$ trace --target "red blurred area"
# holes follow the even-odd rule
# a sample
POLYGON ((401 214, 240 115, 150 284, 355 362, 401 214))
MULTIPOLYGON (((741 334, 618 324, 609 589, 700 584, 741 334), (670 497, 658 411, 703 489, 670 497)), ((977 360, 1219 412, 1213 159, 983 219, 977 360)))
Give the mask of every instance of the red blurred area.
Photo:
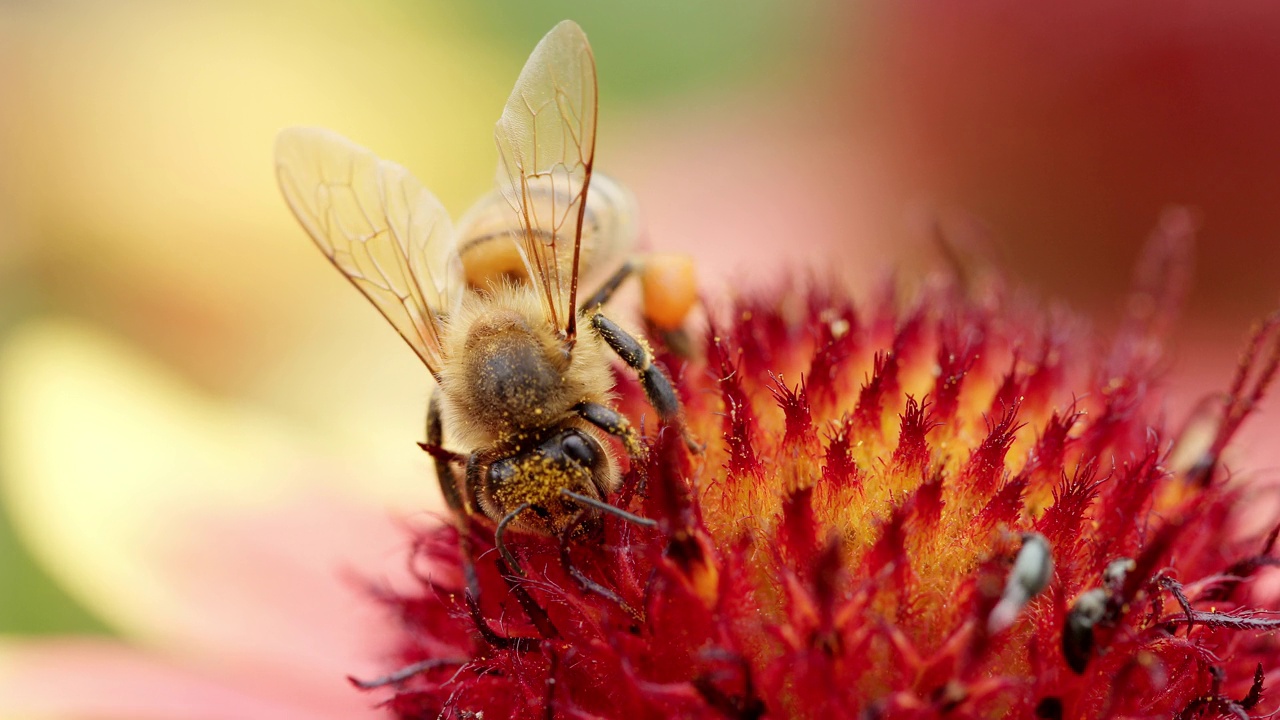
POLYGON ((1120 4, 1096 0, 1057 4, 993 0, 968 3, 904 2, 877 8, 871 47, 842 49, 868 65, 871 121, 887 142, 888 173, 902 198, 921 200, 945 214, 964 214, 984 222, 1010 268, 1050 294, 1088 305, 1108 303, 1125 284, 1138 251, 1162 208, 1176 203, 1195 208, 1201 223, 1192 319, 1261 316, 1280 298, 1280 4, 1258 0, 1230 3, 1149 1, 1120 4))

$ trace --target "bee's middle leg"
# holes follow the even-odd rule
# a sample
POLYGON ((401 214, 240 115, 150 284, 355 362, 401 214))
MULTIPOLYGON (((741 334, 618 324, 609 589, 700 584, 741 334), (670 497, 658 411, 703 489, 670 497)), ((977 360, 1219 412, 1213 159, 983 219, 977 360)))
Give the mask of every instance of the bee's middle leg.
POLYGON ((644 450, 640 443, 638 434, 627 419, 615 409, 599 403, 589 402, 581 402, 573 408, 573 412, 583 419, 607 433, 620 439, 623 443, 629 456, 633 458, 643 458, 644 450))

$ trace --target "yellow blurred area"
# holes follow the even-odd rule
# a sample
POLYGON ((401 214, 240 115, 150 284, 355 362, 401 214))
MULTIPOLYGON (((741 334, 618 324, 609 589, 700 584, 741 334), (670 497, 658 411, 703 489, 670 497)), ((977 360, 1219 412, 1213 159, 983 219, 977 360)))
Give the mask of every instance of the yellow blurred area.
MULTIPOLYGON (((484 130, 510 80, 494 52, 429 22, 408 26, 387 6, 176 4, 153 2, 20 7, 10 11, 2 42, 7 52, 5 143, 23 269, 17 273, 44 304, 91 317, 141 342, 213 389, 274 398, 320 387, 340 369, 331 366, 289 362, 289 371, 264 366, 264 358, 278 358, 330 337, 355 350, 393 345, 364 309, 341 291, 283 206, 272 175, 271 146, 278 129, 293 124, 319 124, 339 129, 418 169, 451 207, 462 207, 491 177, 492 145, 484 130)), ((404 362, 399 378, 414 381, 412 363, 404 362)))
POLYGON ((317 452, 308 464, 302 442, 269 418, 234 411, 198 396, 166 370, 81 324, 41 322, 18 328, 0 355, 0 441, 6 449, 5 472, 26 481, 13 483, 4 495, 20 532, 31 539, 40 559, 82 597, 95 598, 99 609, 120 626, 138 628, 146 617, 153 627, 167 625, 157 614, 180 612, 142 562, 144 548, 152 553, 177 539, 183 522, 198 508, 270 506, 305 481, 319 485, 334 477, 317 452))

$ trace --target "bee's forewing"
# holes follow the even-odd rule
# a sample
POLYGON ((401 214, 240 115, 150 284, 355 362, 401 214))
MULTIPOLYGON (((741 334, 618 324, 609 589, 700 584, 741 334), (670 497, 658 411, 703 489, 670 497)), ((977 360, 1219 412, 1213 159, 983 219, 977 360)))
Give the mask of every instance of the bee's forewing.
POLYGON ((595 150, 597 91, 593 53, 581 28, 568 19, 558 24, 540 41, 522 70, 494 132, 500 155, 497 176, 498 184, 516 216, 518 244, 552 323, 572 334, 582 225, 595 150))
POLYGON ((275 152, 277 177, 286 201, 301 224, 332 263, 375 305, 435 375, 442 366, 441 322, 461 301, 463 286, 461 264, 455 247, 451 222, 441 203, 402 166, 378 158, 373 153, 328 130, 316 128, 288 128, 278 135, 275 152))

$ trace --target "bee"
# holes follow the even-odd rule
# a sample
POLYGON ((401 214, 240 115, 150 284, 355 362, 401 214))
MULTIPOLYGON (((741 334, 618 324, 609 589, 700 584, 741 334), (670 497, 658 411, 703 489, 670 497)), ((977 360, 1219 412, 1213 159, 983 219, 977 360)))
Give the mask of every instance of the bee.
POLYGON ((643 455, 638 435, 626 418, 611 406, 613 379, 608 353, 614 353, 633 369, 661 420, 677 421, 681 408, 671 382, 646 345, 599 310, 638 264, 624 261, 591 297, 579 298, 579 279, 618 263, 635 237, 634 199, 621 185, 593 173, 596 134, 597 90, 594 57, 583 31, 572 21, 563 21, 540 40, 523 69, 494 131, 498 148, 497 189, 481 199, 454 227, 439 200, 405 169, 325 129, 284 129, 276 143, 276 174, 288 206, 329 260, 371 301, 412 348, 438 383, 428 404, 426 448, 437 456, 436 473, 446 503, 458 518, 480 513, 497 523, 496 544, 509 565, 518 570, 501 537, 508 528, 562 537, 586 517, 609 511, 648 523, 605 502, 621 483, 619 464, 605 436, 617 437, 632 459, 643 455), (454 466, 442 448, 447 427, 451 442, 468 449, 454 466))

